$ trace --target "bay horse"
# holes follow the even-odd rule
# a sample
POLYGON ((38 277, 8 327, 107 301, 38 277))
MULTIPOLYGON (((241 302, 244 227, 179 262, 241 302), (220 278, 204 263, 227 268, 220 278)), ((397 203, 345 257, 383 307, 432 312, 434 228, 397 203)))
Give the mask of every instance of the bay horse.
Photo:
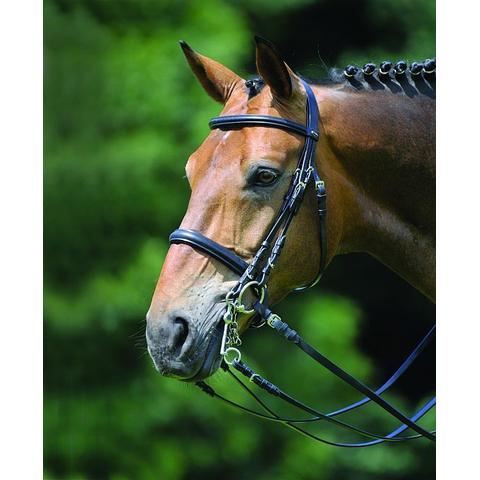
MULTIPOLYGON (((378 70, 370 63, 361 69, 351 66, 324 83, 307 83, 290 69, 270 42, 256 37, 256 62, 259 78, 245 80, 223 65, 193 50, 183 41, 181 46, 191 69, 208 95, 223 105, 221 116, 252 115, 276 117, 304 125, 308 89, 313 93, 319 112, 319 135, 314 162, 328 191, 326 219, 324 229, 328 249, 322 249, 318 234, 319 222, 315 192, 312 183, 306 188, 304 200, 289 228, 283 250, 268 284, 269 304, 274 304, 302 285, 307 284, 317 277, 319 263, 324 255, 326 266, 337 255, 353 252, 366 252, 385 264, 434 302, 435 295, 435 67, 418 64, 383 63, 378 70)), ((191 189, 191 198, 180 228, 199 232, 248 263, 252 261, 281 206, 297 168, 297 161, 305 140, 302 136, 282 129, 248 125, 240 128, 214 129, 187 161, 186 173, 191 189)), ((186 243, 170 246, 147 315, 147 345, 155 366, 162 375, 196 383, 213 374, 220 364, 221 333, 226 307, 225 297, 238 281, 238 275, 222 262, 186 243)), ((255 312, 249 311, 238 317, 238 333, 244 332, 254 320, 255 312)), ((250 290, 246 295, 252 303, 256 293, 250 290)))

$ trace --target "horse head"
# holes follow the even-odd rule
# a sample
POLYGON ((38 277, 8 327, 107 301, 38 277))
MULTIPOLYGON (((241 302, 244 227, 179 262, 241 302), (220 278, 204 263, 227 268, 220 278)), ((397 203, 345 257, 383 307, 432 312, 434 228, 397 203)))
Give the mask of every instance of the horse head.
MULTIPOLYGON (((186 174, 191 190, 190 202, 180 228, 197 231, 233 252, 247 263, 252 260, 281 206, 294 174, 305 140, 302 136, 279 129, 257 126, 212 131, 200 146, 190 157, 186 165, 186 174)), ((164 375, 186 380, 198 380, 212 374, 220 365, 220 346, 226 307, 225 296, 238 280, 237 274, 215 259, 188 245, 174 243, 168 251, 147 316, 147 339, 149 352, 157 369, 164 375)), ((181 45, 189 65, 207 94, 223 105, 221 115, 254 114, 285 118, 305 125, 306 92, 299 77, 288 67, 271 44, 257 37, 256 60, 259 79, 245 80, 223 65, 196 52, 182 41, 181 45)), ((269 304, 275 303, 299 286, 309 282, 317 276, 321 252, 318 231, 318 222, 314 189, 308 187, 303 204, 291 224, 282 254, 268 284, 269 304)), ((238 330, 241 334, 252 321, 254 314, 246 313, 238 318, 238 330)), ((250 289, 245 295, 250 304, 255 295, 250 289)))

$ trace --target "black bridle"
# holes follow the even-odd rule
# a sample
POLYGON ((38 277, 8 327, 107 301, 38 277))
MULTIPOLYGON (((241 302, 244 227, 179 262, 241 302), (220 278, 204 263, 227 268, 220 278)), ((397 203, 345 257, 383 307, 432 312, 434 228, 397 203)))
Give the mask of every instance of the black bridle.
POLYGON ((374 391, 346 372, 315 349, 268 308, 266 291, 268 279, 283 248, 288 229, 303 200, 308 185, 313 182, 315 188, 318 207, 320 246, 320 264, 318 274, 309 284, 296 290, 309 288, 318 282, 326 265, 327 247, 325 222, 326 214, 326 195, 325 186, 319 175, 315 160, 316 145, 319 138, 319 115, 317 103, 312 90, 306 82, 302 81, 307 97, 305 126, 287 119, 264 115, 238 115, 215 117, 208 123, 211 129, 231 130, 255 126, 278 128, 306 138, 294 173, 281 207, 252 261, 247 263, 230 250, 194 230, 177 229, 170 236, 170 243, 188 245, 218 260, 240 276, 238 283, 225 297, 227 309, 223 319, 225 324, 220 353, 223 357, 222 367, 256 400, 266 413, 261 413, 238 404, 218 394, 213 388, 202 381, 196 384, 207 393, 260 418, 282 423, 311 438, 332 445, 346 447, 359 447, 372 446, 380 443, 404 441, 422 437, 435 441, 435 433, 427 431, 416 423, 436 404, 435 396, 411 417, 406 416, 381 396, 386 390, 390 388, 409 367, 434 337, 435 325, 397 370, 381 387, 374 391), (258 327, 267 324, 332 373, 364 395, 361 400, 330 413, 322 413, 289 395, 257 373, 241 360, 241 354, 237 347, 241 344, 238 332, 237 314, 256 313, 261 321, 253 325, 258 327), (401 422, 400 426, 386 435, 377 435, 334 418, 360 407, 371 401, 375 403, 401 422), (325 440, 302 429, 296 424, 313 422, 324 420, 374 440, 355 443, 342 443, 325 440), (279 416, 269 407, 231 370, 229 365, 262 389, 313 416, 302 419, 292 419, 279 416), (249 309, 243 304, 243 297, 248 288, 252 290, 258 298, 249 309), (408 428, 418 432, 414 435, 399 436, 408 428))

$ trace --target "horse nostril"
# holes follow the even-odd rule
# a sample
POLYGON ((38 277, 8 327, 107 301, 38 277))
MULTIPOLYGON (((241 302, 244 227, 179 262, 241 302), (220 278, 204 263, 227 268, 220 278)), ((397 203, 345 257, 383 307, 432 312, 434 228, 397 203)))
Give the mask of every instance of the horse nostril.
POLYGON ((182 348, 188 336, 189 330, 188 324, 187 320, 181 317, 175 317, 173 320, 171 342, 172 351, 177 357, 181 352, 182 348))

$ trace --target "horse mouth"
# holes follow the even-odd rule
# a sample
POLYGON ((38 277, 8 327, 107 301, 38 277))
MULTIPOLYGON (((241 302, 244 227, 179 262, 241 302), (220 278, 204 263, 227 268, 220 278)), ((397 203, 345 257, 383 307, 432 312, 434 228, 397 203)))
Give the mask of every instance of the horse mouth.
POLYGON ((221 358, 220 351, 224 325, 223 316, 221 316, 221 320, 215 326, 203 357, 203 361, 196 373, 191 377, 183 380, 187 382, 196 382, 204 379, 214 374, 219 367, 221 362, 221 358))

